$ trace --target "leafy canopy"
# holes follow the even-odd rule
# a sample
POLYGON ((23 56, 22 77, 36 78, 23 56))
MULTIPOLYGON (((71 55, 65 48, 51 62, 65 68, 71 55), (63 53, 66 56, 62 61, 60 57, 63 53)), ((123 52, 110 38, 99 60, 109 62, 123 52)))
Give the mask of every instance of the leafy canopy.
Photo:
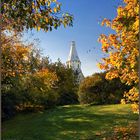
POLYGON ((2 0, 1 3, 1 13, 2 25, 9 25, 8 28, 15 28, 19 31, 21 31, 25 29, 31 29, 35 28, 38 30, 42 29, 46 31, 50 31, 54 28, 57 29, 62 23, 64 26, 64 27, 68 26, 72 26, 72 24, 73 16, 67 13, 63 13, 61 10, 61 3, 60 3, 56 0, 2 0))
POLYGON ((122 82, 126 83, 128 85, 132 85, 133 87, 130 91, 130 92, 125 94, 125 96, 128 100, 133 102, 134 104, 133 106, 136 113, 138 110, 138 84, 139 80, 138 75, 138 59, 139 55, 138 51, 139 45, 138 46, 139 34, 139 1, 137 0, 123 0, 123 1, 125 5, 123 6, 119 6, 117 9, 117 15, 112 21, 108 19, 104 19, 102 23, 103 26, 104 24, 108 27, 114 30, 117 33, 108 35, 103 34, 99 37, 99 41, 102 45, 102 51, 107 54, 108 54, 107 57, 103 58, 101 64, 100 62, 98 66, 102 69, 109 71, 106 76, 107 79, 111 79, 119 77, 120 78, 122 82))

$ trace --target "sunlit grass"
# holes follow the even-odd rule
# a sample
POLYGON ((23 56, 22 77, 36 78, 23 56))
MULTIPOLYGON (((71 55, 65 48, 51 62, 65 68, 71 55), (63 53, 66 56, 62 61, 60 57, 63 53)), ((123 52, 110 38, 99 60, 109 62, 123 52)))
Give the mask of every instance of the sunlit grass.
POLYGON ((6 139, 25 140, 99 140, 107 136, 112 135, 114 127, 126 127, 130 124, 135 123, 138 118, 138 115, 132 113, 130 106, 131 105, 114 105, 92 106, 70 105, 67 106, 59 107, 58 107, 54 109, 46 110, 48 111, 38 113, 22 114, 18 115, 14 118, 3 123, 2 128, 2 138, 6 140, 6 139))

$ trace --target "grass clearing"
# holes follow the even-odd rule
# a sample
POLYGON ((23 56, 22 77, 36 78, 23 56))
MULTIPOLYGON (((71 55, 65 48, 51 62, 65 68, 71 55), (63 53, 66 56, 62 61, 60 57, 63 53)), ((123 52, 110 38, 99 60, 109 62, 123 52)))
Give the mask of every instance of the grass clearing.
MULTIPOLYGON (((138 119, 138 115, 132 113, 130 105, 104 105, 92 106, 72 105, 66 105, 68 106, 63 106, 48 110, 47 111, 38 113, 20 114, 13 118, 13 119, 6 121, 2 124, 2 139, 5 140, 60 140, 101 140, 105 137, 109 137, 111 138, 114 132, 114 128, 123 127, 125 128, 132 124, 134 127, 133 123, 134 125, 138 119)), ((133 139, 136 140, 136 138, 133 139)), ((120 136, 121 138, 121 133, 120 136)))

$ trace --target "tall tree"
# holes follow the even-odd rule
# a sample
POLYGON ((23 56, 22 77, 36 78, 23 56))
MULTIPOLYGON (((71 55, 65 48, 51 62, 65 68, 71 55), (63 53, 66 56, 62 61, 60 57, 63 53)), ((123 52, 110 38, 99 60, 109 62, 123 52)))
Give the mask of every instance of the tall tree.
POLYGON ((107 57, 103 58, 101 63, 99 63, 99 67, 102 69, 107 70, 109 71, 106 76, 107 79, 111 79, 119 77, 121 81, 129 85, 132 85, 133 87, 129 92, 124 95, 126 97, 127 101, 129 101, 133 102, 133 108, 135 112, 138 112, 138 84, 139 80, 138 75, 138 59, 139 55, 138 50, 139 44, 138 46, 139 34, 139 0, 123 0, 123 6, 119 6, 117 9, 117 15, 112 21, 108 19, 104 19, 102 23, 102 25, 107 24, 105 25, 109 27, 115 31, 115 34, 111 34, 107 36, 103 34, 99 37, 99 42, 101 42, 102 46, 102 51, 107 54, 108 54, 107 57))
POLYGON ((76 78, 77 78, 74 73, 72 69, 68 68, 58 59, 58 61, 54 63, 51 63, 51 62, 48 57, 44 57, 46 58, 43 58, 42 62, 42 66, 44 66, 41 68, 46 68, 53 72, 55 72, 58 78, 57 87, 56 92, 58 92, 60 96, 58 104, 64 105, 65 104, 69 104, 76 103, 78 102, 77 97, 78 84, 76 82, 76 78))

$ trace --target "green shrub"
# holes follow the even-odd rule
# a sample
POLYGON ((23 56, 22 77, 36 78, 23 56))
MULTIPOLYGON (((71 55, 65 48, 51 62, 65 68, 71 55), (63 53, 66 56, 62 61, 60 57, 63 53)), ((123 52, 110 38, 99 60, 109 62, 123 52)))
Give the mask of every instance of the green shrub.
POLYGON ((100 91, 99 86, 102 79, 97 75, 94 76, 85 78, 84 81, 82 81, 79 87, 78 95, 79 97, 79 102, 83 104, 87 104, 95 102, 98 104, 99 100, 100 100, 99 95, 100 91))
POLYGON ((120 103, 121 100, 123 96, 124 91, 127 91, 130 87, 127 86, 121 83, 122 82, 118 79, 114 79, 110 81, 109 81, 105 79, 105 74, 107 73, 103 72, 105 73, 96 73, 93 75, 88 77, 83 80, 79 87, 78 95, 78 99, 81 104, 109 104, 120 103))
POLYGON ((78 97, 76 93, 77 92, 62 92, 59 98, 58 105, 65 105, 74 104, 78 103, 78 97))

